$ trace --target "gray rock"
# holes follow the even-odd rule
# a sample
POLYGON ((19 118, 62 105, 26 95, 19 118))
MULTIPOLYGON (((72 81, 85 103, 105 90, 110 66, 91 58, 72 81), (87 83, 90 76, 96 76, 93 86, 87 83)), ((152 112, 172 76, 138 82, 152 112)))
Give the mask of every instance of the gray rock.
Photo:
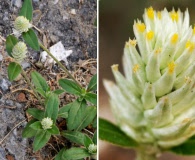
POLYGON ((7 160, 5 156, 6 156, 6 153, 4 149, 0 147, 0 159, 3 160, 7 160))
POLYGON ((23 69, 25 69, 31 67, 31 64, 27 62, 23 61, 21 64, 23 69))
POLYGON ((22 5, 22 0, 12 0, 13 5, 17 7, 18 8, 20 8, 22 5))
POLYGON ((0 79, 0 91, 1 89, 4 93, 5 92, 9 91, 9 88, 11 85, 10 81, 9 81, 5 79, 0 79))
POLYGON ((15 103, 11 100, 6 100, 5 104, 9 106, 13 106, 14 104, 15 103))
POLYGON ((20 103, 17 103, 16 101, 15 106, 20 109, 24 106, 20 103))
POLYGON ((8 138, 6 142, 6 147, 8 150, 8 152, 12 154, 13 156, 14 154, 15 159, 18 160, 27 160, 25 159, 27 144, 28 146, 27 139, 23 139, 21 136, 21 131, 16 129, 14 129, 14 130, 10 136, 9 140, 8 138))
POLYGON ((0 63, 3 59, 3 57, 0 53, 0 63))

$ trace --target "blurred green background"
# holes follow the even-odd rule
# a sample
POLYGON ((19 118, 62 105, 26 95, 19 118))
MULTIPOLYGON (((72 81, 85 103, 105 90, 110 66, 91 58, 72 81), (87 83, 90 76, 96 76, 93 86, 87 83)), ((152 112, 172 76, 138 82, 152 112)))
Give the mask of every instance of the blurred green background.
MULTIPOLYGON (((142 20, 142 16, 145 8, 152 6, 155 10, 161 10, 166 7, 169 12, 172 8, 179 9, 183 12, 188 8, 190 16, 190 21, 192 26, 194 26, 195 20, 195 0, 100 0, 99 3, 99 82, 100 86, 99 93, 99 97, 100 117, 104 117, 113 121, 114 121, 111 113, 108 101, 108 97, 106 93, 102 84, 102 79, 113 79, 110 67, 113 64, 119 64, 120 71, 122 71, 122 67, 121 63, 122 59, 124 44, 130 38, 128 37, 134 38, 133 29, 133 24, 135 19, 139 19, 142 20)), ((100 145, 100 160, 134 160, 134 152, 109 145, 105 143, 101 142, 100 145)), ((161 160, 194 160, 195 157, 185 157, 175 156, 171 154, 166 154, 159 159, 161 160)))

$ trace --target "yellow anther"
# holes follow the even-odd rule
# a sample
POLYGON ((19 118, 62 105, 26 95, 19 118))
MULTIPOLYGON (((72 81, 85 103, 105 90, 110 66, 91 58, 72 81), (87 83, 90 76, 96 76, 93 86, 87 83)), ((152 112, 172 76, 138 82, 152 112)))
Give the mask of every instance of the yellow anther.
POLYGON ((136 26, 138 31, 140 32, 144 32, 146 27, 144 23, 137 23, 136 26))
POLYGON ((162 48, 159 48, 155 50, 155 54, 157 55, 162 52, 162 48))
POLYGON ((178 34, 176 32, 173 36, 172 34, 171 41, 172 45, 173 44, 177 43, 178 39, 178 34))
POLYGON ((194 49, 195 47, 195 44, 193 42, 189 41, 187 41, 186 44, 185 48, 186 46, 187 50, 188 48, 191 53, 194 49))
POLYGON ((120 65, 117 64, 112 65, 111 67, 113 71, 118 71, 118 66, 120 65))
POLYGON ((195 25, 193 29, 193 33, 195 36, 195 25))
POLYGON ((147 31, 146 37, 148 40, 152 40, 154 36, 154 32, 153 31, 149 31, 148 33, 147 31))
POLYGON ((161 19, 162 16, 160 11, 158 11, 157 14, 158 19, 161 19))
POLYGON ((172 20, 177 22, 179 18, 179 13, 178 12, 172 11, 171 13, 170 11, 170 16, 172 20))
POLYGON ((136 64, 135 66, 134 64, 133 71, 135 74, 139 69, 140 68, 138 64, 136 64))
POLYGON ((147 15, 150 19, 154 19, 154 11, 152 7, 149 7, 147 10, 147 15))
POLYGON ((170 62, 168 65, 168 69, 169 73, 173 74, 172 73, 174 72, 176 64, 174 62, 170 62))
POLYGON ((137 43, 137 42, 134 38, 133 40, 129 39, 130 40, 126 42, 125 47, 135 46, 133 47, 135 47, 137 43))

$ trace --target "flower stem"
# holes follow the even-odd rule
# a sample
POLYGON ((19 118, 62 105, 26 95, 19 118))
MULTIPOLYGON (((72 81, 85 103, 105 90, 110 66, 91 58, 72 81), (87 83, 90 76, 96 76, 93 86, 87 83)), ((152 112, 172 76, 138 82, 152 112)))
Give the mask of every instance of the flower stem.
POLYGON ((24 78, 25 79, 27 83, 33 91, 37 99, 39 100, 40 104, 42 104, 42 99, 41 101, 40 95, 39 97, 36 91, 32 85, 29 78, 27 77, 26 73, 22 68, 22 73, 21 73, 24 78))
POLYGON ((149 155, 151 154, 148 154, 144 151, 137 151, 137 155, 136 160, 157 160, 157 157, 153 154, 149 155))
POLYGON ((138 150, 136 153, 136 160, 157 160, 157 158, 155 154, 149 154, 145 153, 148 151, 138 150))
POLYGON ((62 64, 61 62, 57 60, 49 50, 40 43, 39 44, 40 46, 43 50, 47 52, 49 56, 51 56, 54 60, 64 71, 74 82, 82 88, 82 87, 76 80, 69 72, 62 64))

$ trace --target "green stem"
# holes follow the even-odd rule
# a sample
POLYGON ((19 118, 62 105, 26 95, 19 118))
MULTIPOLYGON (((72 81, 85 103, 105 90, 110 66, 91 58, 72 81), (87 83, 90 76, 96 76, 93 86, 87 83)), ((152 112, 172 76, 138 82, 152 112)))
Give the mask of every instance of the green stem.
POLYGON ((157 160, 157 157, 153 154, 149 155, 151 154, 148 154, 144 151, 137 151, 136 160, 157 160))
POLYGON ((70 78, 82 88, 82 87, 76 80, 69 72, 62 64, 61 62, 57 60, 49 50, 40 43, 39 42, 40 47, 45 51, 47 52, 49 56, 51 56, 54 60, 64 71, 70 78))
POLYGON ((40 104, 42 104, 42 99, 41 101, 40 95, 39 97, 36 91, 32 85, 29 78, 27 77, 26 73, 22 68, 22 74, 21 72, 22 75, 25 79, 27 83, 33 91, 37 99, 39 100, 40 104))

